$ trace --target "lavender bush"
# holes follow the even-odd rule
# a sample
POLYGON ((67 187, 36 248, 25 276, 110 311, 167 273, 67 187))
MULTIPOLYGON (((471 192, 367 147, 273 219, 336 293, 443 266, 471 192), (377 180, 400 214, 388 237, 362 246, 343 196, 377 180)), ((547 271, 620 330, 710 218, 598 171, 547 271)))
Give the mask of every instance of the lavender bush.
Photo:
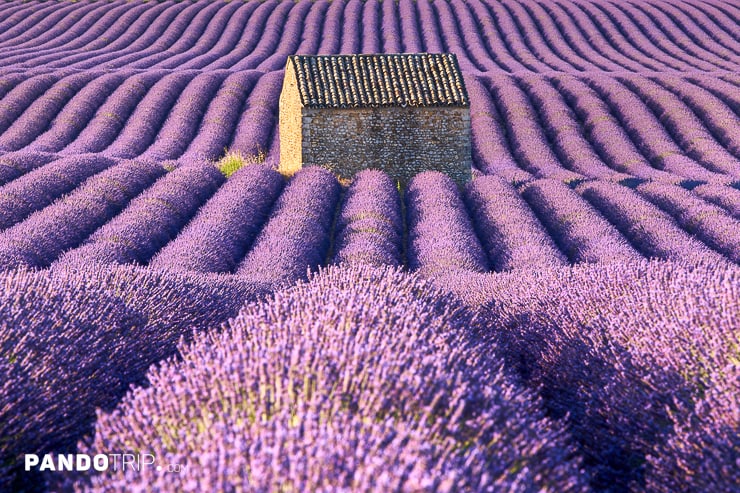
POLYGON ((502 368, 495 348, 476 337, 476 319, 456 302, 415 277, 388 268, 378 269, 366 266, 329 270, 260 304, 247 305, 222 333, 199 334, 192 345, 181 348, 182 361, 168 361, 148 375, 151 388, 135 390, 113 414, 99 414, 94 440, 80 448, 90 453, 106 450, 146 450, 169 461, 188 465, 188 473, 167 475, 152 468, 139 472, 92 477, 92 491, 119 491, 140 486, 165 491, 209 489, 274 491, 285 488, 298 491, 532 491, 585 491, 585 481, 563 428, 545 418, 536 398, 510 378, 502 368))

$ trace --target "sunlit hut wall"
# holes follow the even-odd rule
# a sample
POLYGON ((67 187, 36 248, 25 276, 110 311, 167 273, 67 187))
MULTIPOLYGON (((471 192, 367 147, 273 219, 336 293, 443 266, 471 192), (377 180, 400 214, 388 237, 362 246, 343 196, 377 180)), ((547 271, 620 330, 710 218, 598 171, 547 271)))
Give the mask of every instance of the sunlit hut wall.
POLYGON ((308 56, 299 55, 288 57, 280 103, 280 171, 289 176, 302 167, 316 165, 330 170, 341 179, 349 179, 362 169, 373 168, 382 170, 404 184, 421 171, 434 170, 444 172, 460 184, 471 180, 471 163, 469 102, 462 74, 454 54, 395 54, 308 56))

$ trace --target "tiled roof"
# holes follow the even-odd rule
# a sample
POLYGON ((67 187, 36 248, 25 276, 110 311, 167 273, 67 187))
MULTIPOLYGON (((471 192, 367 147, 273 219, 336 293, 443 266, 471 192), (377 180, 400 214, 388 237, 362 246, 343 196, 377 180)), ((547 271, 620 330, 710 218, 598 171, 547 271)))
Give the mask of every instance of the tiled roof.
POLYGON ((462 74, 454 54, 402 54, 306 55, 289 56, 288 67, 294 66, 302 106, 337 108, 395 106, 469 106, 468 98, 462 74))

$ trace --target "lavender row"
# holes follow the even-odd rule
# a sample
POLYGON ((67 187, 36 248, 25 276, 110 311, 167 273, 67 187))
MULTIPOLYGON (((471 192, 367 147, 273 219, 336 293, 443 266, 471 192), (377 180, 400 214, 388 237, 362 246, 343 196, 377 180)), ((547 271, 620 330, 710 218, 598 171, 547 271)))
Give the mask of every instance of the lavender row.
MULTIPOLYGON (((113 73, 99 76, 80 89, 61 109, 51 122, 36 133, 28 128, 28 134, 22 142, 31 142, 24 148, 32 151, 57 152, 63 149, 73 141, 88 125, 97 111, 114 91, 125 81, 124 74, 113 73)), ((28 111, 33 111, 33 106, 28 111)))
POLYGON ((271 207, 283 188, 284 180, 278 173, 271 169, 260 165, 247 165, 232 175, 211 199, 201 208, 193 219, 182 232, 153 258, 149 265, 153 268, 161 268, 175 270, 228 273, 233 272, 238 263, 245 255, 267 220, 271 207))
POLYGON ((78 248, 69 251, 56 261, 54 265, 73 264, 78 265, 91 263, 146 264, 166 244, 175 237, 206 200, 212 196, 224 180, 223 176, 212 163, 184 163, 158 180, 142 194, 138 196, 118 215, 96 231, 78 248))
POLYGON ((267 151, 270 146, 270 138, 277 126, 277 107, 284 77, 281 70, 264 74, 257 82, 249 96, 242 111, 228 147, 229 151, 238 152, 246 156, 256 156, 267 151))
POLYGON ((66 250, 77 247, 90 235, 122 210, 132 198, 139 194, 165 172, 164 167, 148 162, 127 161, 115 166, 87 180, 73 192, 40 211, 35 212, 24 221, 0 233, 0 264, 3 269, 11 269, 18 266, 47 267, 66 250))
POLYGON ((315 45, 301 53, 334 52, 353 45, 353 52, 455 51, 467 71, 604 71, 627 70, 735 71, 739 66, 733 57, 738 48, 732 16, 702 10, 716 7, 689 5, 672 6, 641 4, 619 9, 607 2, 580 2, 564 4, 506 1, 502 2, 474 1, 431 2, 424 0, 408 8, 404 2, 387 4, 342 2, 328 10, 329 2, 274 2, 246 5, 203 2, 184 4, 179 2, 129 6, 118 2, 106 6, 83 4, 53 10, 40 5, 12 14, 7 21, 8 29, 0 39, 0 52, 6 65, 70 67, 87 69, 99 66, 149 68, 215 68, 256 69, 270 71, 280 67, 282 58, 302 43, 315 45), (341 17, 354 18, 362 6, 362 22, 349 31, 336 20, 341 17), (332 20, 322 27, 330 12, 332 20))
POLYGON ((672 185, 653 183, 644 183, 637 187, 637 191, 650 201, 675 218, 678 224, 689 233, 695 236, 704 243, 723 254, 735 262, 740 264, 740 221, 733 218, 722 209, 693 196, 691 192, 679 187, 672 185))
POLYGON ((151 88, 141 100, 127 120, 125 125, 112 143, 105 149, 106 153, 114 157, 127 158, 135 157, 143 153, 155 140, 162 126, 178 98, 195 76, 193 73, 181 72, 174 72, 161 78, 151 88))
POLYGON ((325 263, 329 245, 332 223, 340 192, 340 187, 334 175, 322 168, 308 167, 295 174, 278 199, 267 223, 256 239, 252 248, 238 266, 236 273, 242 277, 271 286, 289 285, 306 276, 307 270, 315 268, 325 263))
POLYGON ((105 43, 86 52, 64 54, 66 53, 58 53, 53 60, 47 61, 47 65, 54 67, 69 66, 80 69, 87 69, 97 66, 104 66, 108 68, 116 66, 110 62, 118 57, 123 57, 128 53, 145 49, 153 45, 162 35, 165 29, 176 15, 184 8, 185 4, 172 6, 165 3, 158 3, 143 11, 117 38, 111 38, 111 43, 105 43))
POLYGON ((400 266, 402 259, 403 221, 401 214, 401 206, 398 192, 395 185, 388 175, 378 170, 364 170, 356 175, 346 192, 335 226, 333 263, 364 263, 372 265, 383 265, 400 266))
POLYGON ((432 170, 419 174, 411 180, 406 189, 404 196, 407 214, 407 227, 408 231, 407 252, 408 267, 413 270, 421 269, 426 273, 431 273, 441 270, 465 269, 480 272, 489 271, 489 262, 473 227, 457 186, 447 175, 432 170))
MULTIPOLYGON (((626 127, 615 117, 613 109, 605 102, 605 98, 593 91, 587 84, 572 75, 561 75, 551 80, 571 108, 578 117, 584 130, 585 135, 596 152, 609 164, 612 169, 641 178, 675 183, 681 180, 681 175, 652 167, 651 163, 633 141, 626 127)), ((690 169, 686 174, 695 177, 695 169, 690 169)), ((634 111, 640 111, 639 107, 634 111)), ((709 173, 704 170, 703 174, 709 173)))
POLYGON ((659 115, 664 125, 686 152, 707 168, 718 173, 727 174, 735 178, 740 177, 740 160, 729 152, 719 143, 715 139, 691 110, 684 105, 675 95, 663 89, 655 83, 642 77, 626 77, 621 79, 624 84, 641 97, 652 111, 659 115))
POLYGON ((554 243, 530 208, 521 198, 514 187, 495 176, 485 176, 474 179, 466 188, 465 199, 478 234, 491 262, 493 269, 498 272, 519 269, 534 269, 544 267, 567 265, 567 259, 554 243))
POLYGON ((90 486, 93 492, 143 487, 166 491, 201 489, 274 491, 289 485, 297 491, 505 491, 532 491, 542 489, 586 491, 586 478, 579 472, 579 461, 562 427, 545 416, 538 399, 514 382, 500 365, 496 347, 475 336, 480 327, 470 312, 421 280, 393 269, 363 267, 333 269, 259 304, 247 305, 220 333, 200 334, 190 346, 181 346, 182 361, 171 360, 149 373, 150 389, 135 389, 113 413, 99 413, 94 440, 80 447, 86 454, 133 448, 189 466, 186 474, 161 474, 152 466, 135 473, 119 471, 80 479, 78 487, 90 486))
POLYGON ((201 73, 194 77, 182 92, 170 111, 158 132, 154 141, 140 156, 145 159, 158 160, 173 160, 179 158, 187 148, 190 142, 198 135, 201 123, 207 110, 225 79, 226 73, 201 73))
POLYGON ((67 453, 75 451, 77 442, 93 430, 97 409, 112 410, 132 384, 141 384, 150 365, 175 354, 178 341, 191 337, 192 331, 214 328, 236 314, 244 302, 262 293, 242 280, 189 275, 161 275, 150 270, 118 266, 110 268, 34 272, 16 270, 0 274, 0 342, 0 381, 0 408, 4 409, 0 427, 3 444, 0 448, 0 489, 6 491, 55 489, 42 479, 38 471, 24 471, 23 454, 67 453))
POLYGON ((641 255, 633 249, 619 231, 606 220, 572 189, 562 183, 551 180, 544 179, 524 184, 522 195, 548 230, 551 237, 572 262, 583 262, 622 263, 640 259, 641 255))
POLYGON ((54 160, 56 156, 52 154, 45 153, 18 151, 20 152, 15 152, 0 154, 0 187, 28 173, 49 163, 54 160))
POLYGON ((692 192, 708 202, 712 203, 721 207, 736 219, 740 219, 740 189, 725 186, 709 184, 703 184, 694 188, 692 192))
POLYGON ((108 158, 88 155, 58 159, 28 173, 0 188, 0 232, 23 220, 32 213, 43 208, 62 196, 78 187, 85 179, 110 167, 117 162, 108 158))
POLYGON ((14 48, 7 48, 3 49, 5 62, 9 64, 19 64, 32 59, 38 64, 43 63, 44 59, 43 55, 61 50, 66 51, 75 50, 105 33, 114 21, 121 17, 125 9, 125 4, 118 2, 112 6, 105 7, 101 6, 89 6, 90 10, 86 14, 81 16, 79 11, 69 17, 72 22, 61 21, 57 23, 43 35, 24 43, 17 43, 14 48), (76 16, 78 21, 74 22, 76 16))
POLYGON ((556 89, 545 79, 541 77, 529 77, 520 79, 520 84, 539 115, 542 126, 555 153, 559 158, 570 170, 592 178, 610 179, 614 181, 630 177, 626 174, 617 172, 608 167, 583 134, 582 128, 573 112, 556 89))
POLYGON ((75 154, 91 152, 100 152, 108 147, 116 138, 127 123, 131 115, 153 85, 165 77, 164 73, 151 71, 146 73, 132 73, 105 101, 75 139, 60 152, 66 154, 75 154))
POLYGON ((640 197, 629 188, 612 183, 592 181, 579 185, 576 190, 587 200, 629 240, 633 247, 645 256, 686 261, 690 261, 695 257, 701 255, 721 263, 726 262, 725 258, 711 250, 705 245, 682 230, 671 217, 640 197))
POLYGON ((697 160, 697 155, 679 144, 664 126, 664 115, 653 113, 640 97, 639 93, 635 93, 614 79, 603 77, 592 77, 589 81, 592 88, 607 102, 639 149, 643 151, 655 166, 688 179, 721 182, 728 179, 711 166, 707 166, 705 161, 697 160))

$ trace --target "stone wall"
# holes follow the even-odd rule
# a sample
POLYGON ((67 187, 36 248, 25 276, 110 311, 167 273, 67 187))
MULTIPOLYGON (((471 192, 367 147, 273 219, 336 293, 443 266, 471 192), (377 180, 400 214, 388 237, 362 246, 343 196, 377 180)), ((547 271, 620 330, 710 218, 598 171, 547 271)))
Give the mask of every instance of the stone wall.
MULTIPOLYGON (((303 119, 302 154, 303 166, 317 165, 329 169, 342 179, 349 179, 362 169, 371 168, 381 169, 403 184, 407 183, 414 175, 427 170, 436 170, 444 172, 461 184, 471 179, 470 119, 468 107, 382 107, 341 109, 303 108, 303 119)), ((284 141, 281 126, 281 147, 284 141)))
POLYGON ((280 149, 280 161, 279 170, 286 175, 292 175, 302 167, 302 139, 301 132, 302 120, 301 116, 302 110, 294 69, 289 63, 286 69, 284 82, 279 101, 279 127, 280 149))

